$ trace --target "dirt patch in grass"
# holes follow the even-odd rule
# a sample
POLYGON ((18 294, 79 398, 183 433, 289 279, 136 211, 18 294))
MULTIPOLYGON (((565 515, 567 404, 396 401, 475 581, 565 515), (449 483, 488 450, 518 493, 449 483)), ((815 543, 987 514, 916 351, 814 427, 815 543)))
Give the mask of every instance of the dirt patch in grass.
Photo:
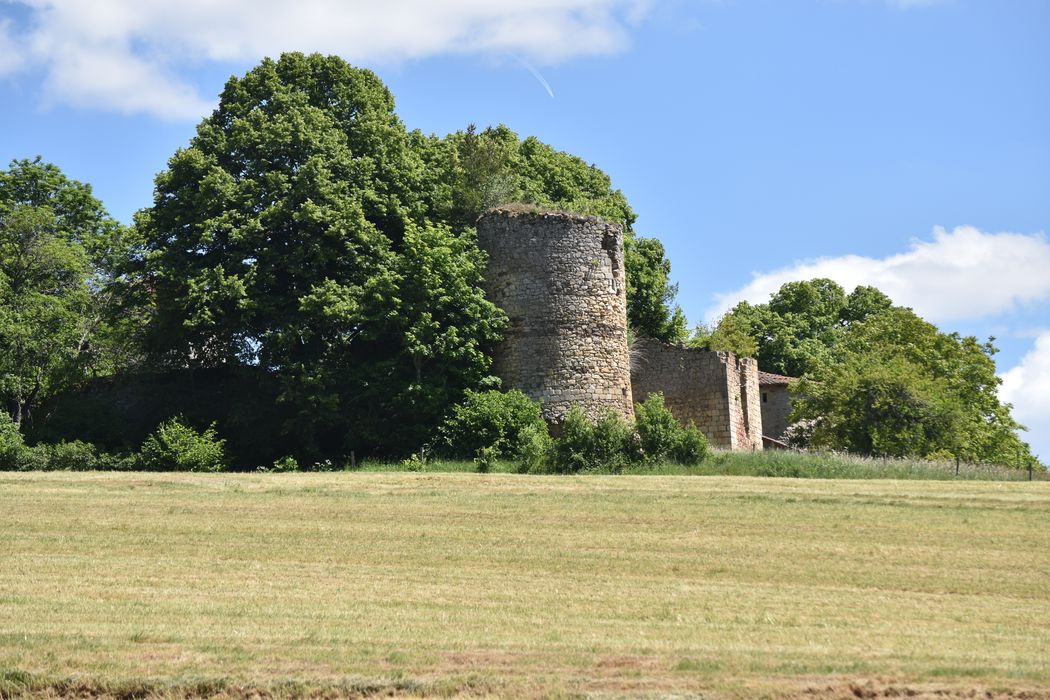
POLYGON ((854 698, 861 700, 881 700, 891 698, 909 698, 915 700, 1050 700, 1050 688, 1020 687, 996 687, 980 685, 970 685, 919 683, 885 679, 854 680, 831 679, 824 681, 806 681, 799 683, 800 687, 790 690, 783 689, 783 694, 779 695, 774 691, 773 697, 789 698, 793 700, 824 700, 854 698))

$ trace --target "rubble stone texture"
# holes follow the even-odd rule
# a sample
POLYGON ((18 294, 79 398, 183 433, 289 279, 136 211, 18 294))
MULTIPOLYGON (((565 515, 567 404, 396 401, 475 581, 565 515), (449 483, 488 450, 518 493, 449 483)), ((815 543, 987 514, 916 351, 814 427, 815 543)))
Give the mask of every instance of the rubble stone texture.
POLYGON ((733 353, 708 351, 668 345, 651 339, 638 339, 632 347, 632 387, 636 400, 643 401, 652 393, 663 393, 666 405, 680 422, 686 425, 692 422, 705 434, 713 447, 738 450, 762 450, 762 419, 757 361, 750 358, 739 358, 733 353))
POLYGON ((788 385, 774 384, 761 384, 762 402, 761 406, 763 431, 766 436, 779 440, 783 438, 789 423, 788 419, 791 409, 790 391, 788 385))
POLYGON ((593 420, 611 408, 629 420, 634 417, 627 335, 626 292, 622 229, 598 218, 521 206, 507 206, 487 211, 477 222, 478 243, 489 255, 485 278, 486 293, 510 318, 505 338, 495 352, 493 370, 508 389, 516 388, 543 403, 544 418, 557 424, 574 404, 579 406, 593 420))

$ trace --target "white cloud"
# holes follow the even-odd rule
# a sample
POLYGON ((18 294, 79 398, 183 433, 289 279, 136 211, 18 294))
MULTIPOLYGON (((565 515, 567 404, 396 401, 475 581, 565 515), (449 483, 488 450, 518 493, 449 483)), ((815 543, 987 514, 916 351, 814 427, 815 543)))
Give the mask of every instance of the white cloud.
POLYGON ((1013 416, 1029 428, 1029 432, 1021 436, 1031 444, 1034 451, 1046 462, 1050 456, 1050 331, 1044 331, 1036 340, 1032 350, 1022 358, 1019 364, 1001 375, 1002 381, 999 393, 1002 400, 1014 405, 1013 416))
POLYGON ((8 0, 28 8, 31 15, 17 46, 7 31, 10 21, 0 25, 0 75, 5 68, 5 56, 23 56, 45 71, 45 93, 50 100, 179 118, 199 117, 208 105, 179 75, 179 69, 201 64, 256 60, 290 50, 338 54, 353 62, 366 63, 402 60, 449 53, 477 53, 518 56, 540 63, 552 63, 577 56, 617 52, 627 44, 629 25, 640 20, 651 0, 385 0, 126 0, 8 0), (5 40, 15 51, 5 52, 5 40))
POLYGON ((751 282, 740 289, 716 296, 716 305, 707 311, 708 321, 713 320, 740 301, 763 303, 785 282, 823 277, 835 280, 848 291, 859 285, 875 286, 890 296, 895 303, 913 308, 920 315, 935 322, 986 317, 1012 309, 1018 305, 1050 299, 1050 243, 1043 234, 987 233, 964 225, 949 232, 939 227, 934 229, 932 241, 914 240, 907 252, 883 258, 851 256, 805 260, 779 270, 754 274, 751 282))
POLYGON ((22 66, 23 62, 23 53, 14 38, 12 30, 12 22, 4 19, 0 19, 0 76, 13 72, 22 66))

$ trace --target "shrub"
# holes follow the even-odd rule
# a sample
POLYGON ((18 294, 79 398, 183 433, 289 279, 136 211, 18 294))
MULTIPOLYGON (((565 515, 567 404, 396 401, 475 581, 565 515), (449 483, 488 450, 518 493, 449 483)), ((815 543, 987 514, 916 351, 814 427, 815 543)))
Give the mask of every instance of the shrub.
POLYGON ((566 415, 561 424, 559 433, 553 444, 551 469, 557 473, 574 473, 588 469, 591 465, 590 448, 593 426, 582 410, 574 405, 566 415))
POLYGON ((680 429, 671 454, 674 461, 684 465, 698 465, 706 458, 708 451, 708 441, 705 435, 691 422, 688 428, 680 429))
POLYGON ((498 454, 497 449, 493 447, 480 448, 474 460, 477 472, 482 473, 490 473, 496 465, 498 454))
POLYGON ((79 441, 61 442, 44 448, 48 454, 48 469, 55 470, 86 471, 98 469, 99 460, 97 450, 93 445, 79 441))
POLYGON ((46 445, 41 444, 32 447, 24 446, 21 451, 17 454, 16 461, 16 469, 20 471, 46 471, 50 469, 50 452, 46 445))
POLYGON ((141 450, 141 461, 144 469, 159 471, 186 471, 207 472, 222 471, 225 467, 224 440, 218 438, 213 424, 202 433, 184 425, 179 418, 173 418, 157 426, 157 430, 146 439, 141 450))
POLYGON ((635 430, 614 411, 609 410, 596 422, 592 423, 579 407, 573 407, 566 415, 551 452, 551 469, 560 473, 574 473, 587 471, 621 472, 624 466, 640 457, 635 430))
POLYGON ((594 424, 591 435, 590 458, 592 463, 591 470, 618 473, 630 463, 641 461, 638 437, 634 427, 625 421, 622 416, 610 409, 594 424))
POLYGON ((649 395, 643 403, 635 404, 636 427, 645 458, 653 462, 669 458, 682 440, 682 427, 670 410, 665 405, 663 393, 654 393, 649 395))
POLYGON ((519 390, 504 392, 495 390, 479 391, 468 390, 462 402, 453 407, 451 415, 446 419, 440 431, 442 440, 453 456, 462 457, 475 457, 482 449, 495 450, 493 458, 504 457, 519 458, 522 445, 522 431, 531 426, 545 429, 540 403, 529 398, 519 390))
POLYGON ((111 471, 134 471, 141 468, 138 455, 122 455, 100 452, 97 457, 96 466, 96 470, 111 471))
POLYGON ((529 425, 522 430, 519 436, 518 469, 519 473, 539 473, 547 470, 553 447, 553 442, 545 425, 529 425))
POLYGON ((260 468, 260 471, 265 471, 279 473, 285 473, 296 472, 300 470, 298 462, 293 456, 285 456, 274 461, 270 468, 260 468))
POLYGON ((0 409, 0 470, 15 470, 20 468, 20 460, 22 452, 26 449, 22 435, 15 423, 7 413, 0 409))

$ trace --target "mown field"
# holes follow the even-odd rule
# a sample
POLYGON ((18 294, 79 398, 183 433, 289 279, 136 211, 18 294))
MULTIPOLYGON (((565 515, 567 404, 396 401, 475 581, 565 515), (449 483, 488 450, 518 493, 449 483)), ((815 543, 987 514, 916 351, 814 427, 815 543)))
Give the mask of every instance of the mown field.
POLYGON ((142 697, 216 694, 237 697, 396 694, 452 696, 843 697, 1050 697, 1050 482, 865 481, 663 476, 541 476, 410 473, 194 475, 190 474, 0 473, 0 695, 142 697))

